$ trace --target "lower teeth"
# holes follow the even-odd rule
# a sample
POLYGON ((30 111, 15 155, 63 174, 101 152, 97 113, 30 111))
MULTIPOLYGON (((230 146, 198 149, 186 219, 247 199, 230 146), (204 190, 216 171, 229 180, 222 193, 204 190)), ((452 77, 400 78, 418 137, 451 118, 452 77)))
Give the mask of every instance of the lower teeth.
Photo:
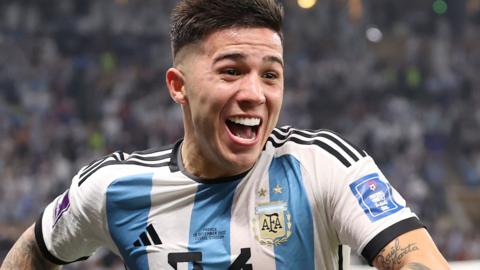
POLYGON ((236 132, 235 136, 243 139, 253 139, 257 136, 255 135, 254 135, 250 138, 243 137, 241 134, 237 133, 236 132))

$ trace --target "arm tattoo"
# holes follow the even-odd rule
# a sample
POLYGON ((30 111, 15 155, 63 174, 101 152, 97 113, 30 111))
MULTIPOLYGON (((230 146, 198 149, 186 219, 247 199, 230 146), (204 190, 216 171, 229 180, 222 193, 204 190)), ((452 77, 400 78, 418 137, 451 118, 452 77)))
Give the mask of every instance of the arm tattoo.
MULTIPOLYGON (((408 254, 415 251, 420 250, 415 243, 410 243, 405 247, 401 247, 398 239, 395 239, 393 245, 388 252, 384 249, 382 249, 377 257, 377 260, 382 269, 388 270, 392 270, 400 266, 403 258, 408 254)), ((420 264, 410 264, 409 266, 411 270, 424 269, 429 269, 427 268, 411 268, 419 266, 424 266, 420 264)))
POLYGON ((410 263, 406 265, 404 269, 413 270, 429 270, 431 269, 426 266, 420 263, 410 263))
POLYGON ((29 241, 25 239, 20 239, 15 244, 7 255, 1 267, 1 270, 28 269, 42 270, 59 269, 59 268, 45 261, 39 251, 35 241, 29 241))

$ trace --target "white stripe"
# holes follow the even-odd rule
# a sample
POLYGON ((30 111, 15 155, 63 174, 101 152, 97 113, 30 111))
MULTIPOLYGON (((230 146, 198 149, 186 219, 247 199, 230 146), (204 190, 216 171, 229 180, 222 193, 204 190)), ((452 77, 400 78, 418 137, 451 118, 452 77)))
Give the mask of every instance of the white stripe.
POLYGON ((131 157, 132 156, 144 157, 147 158, 160 156, 171 153, 172 151, 172 149, 168 149, 168 150, 146 154, 141 154, 137 152, 138 153, 132 153, 131 157))
POLYGON ((170 158, 161 159, 161 160, 148 161, 141 159, 139 159, 134 157, 126 160, 127 161, 134 161, 147 165, 153 165, 162 163, 171 161, 170 160, 170 158))
MULTIPOLYGON (((155 206, 150 209, 149 218, 155 228, 157 223, 159 227, 164 231, 156 231, 163 243, 161 248, 175 252, 189 252, 188 248, 191 217, 191 213, 194 206, 195 195, 199 184, 193 181, 181 173, 172 173, 167 169, 163 170, 156 170, 152 178, 154 182, 159 181, 164 184, 153 185, 151 193, 151 204, 155 206), (174 222, 164 222, 166 221, 176 221, 174 222)), ((149 269, 164 269, 168 265, 168 256, 159 256, 158 247, 152 246, 146 248, 146 252, 148 259, 149 269)), ((179 263, 177 270, 187 269, 189 263, 179 263)))
POLYGON ((240 253, 242 248, 251 247, 251 257, 248 262, 252 264, 254 269, 275 269, 275 253, 273 247, 261 245, 255 238, 259 222, 255 212, 255 208, 259 202, 270 202, 268 173, 263 170, 256 169, 258 167, 263 168, 267 168, 271 160, 269 155, 261 155, 250 175, 246 181, 241 181, 236 188, 232 204, 231 226, 230 230, 232 234, 230 243, 232 262, 240 253), (258 193, 262 188, 266 192, 264 197, 259 197, 258 193))

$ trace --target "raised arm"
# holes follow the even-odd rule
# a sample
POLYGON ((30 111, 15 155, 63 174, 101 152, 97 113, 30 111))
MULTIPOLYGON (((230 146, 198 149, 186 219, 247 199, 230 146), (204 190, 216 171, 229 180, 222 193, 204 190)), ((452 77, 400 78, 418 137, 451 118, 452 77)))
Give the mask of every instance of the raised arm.
POLYGON ((376 268, 383 270, 439 270, 450 269, 448 264, 439 251, 427 231, 424 228, 411 231, 401 235, 393 240, 385 247, 384 247, 376 257, 373 264, 376 268))
POLYGON ((38 270, 43 270, 60 269, 60 267, 51 263, 44 258, 40 251, 35 239, 34 226, 33 224, 24 232, 14 245, 7 255, 1 266, 0 270, 27 270, 31 269, 38 270))

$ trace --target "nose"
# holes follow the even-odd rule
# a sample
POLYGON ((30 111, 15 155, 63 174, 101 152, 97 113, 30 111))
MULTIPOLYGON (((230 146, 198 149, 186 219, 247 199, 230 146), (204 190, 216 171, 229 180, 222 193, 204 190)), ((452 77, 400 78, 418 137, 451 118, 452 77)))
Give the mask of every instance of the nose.
POLYGON ((262 79, 257 75, 252 73, 247 76, 244 76, 241 83, 238 95, 238 100, 242 103, 254 105, 264 104, 266 101, 264 90, 262 83, 262 79))

